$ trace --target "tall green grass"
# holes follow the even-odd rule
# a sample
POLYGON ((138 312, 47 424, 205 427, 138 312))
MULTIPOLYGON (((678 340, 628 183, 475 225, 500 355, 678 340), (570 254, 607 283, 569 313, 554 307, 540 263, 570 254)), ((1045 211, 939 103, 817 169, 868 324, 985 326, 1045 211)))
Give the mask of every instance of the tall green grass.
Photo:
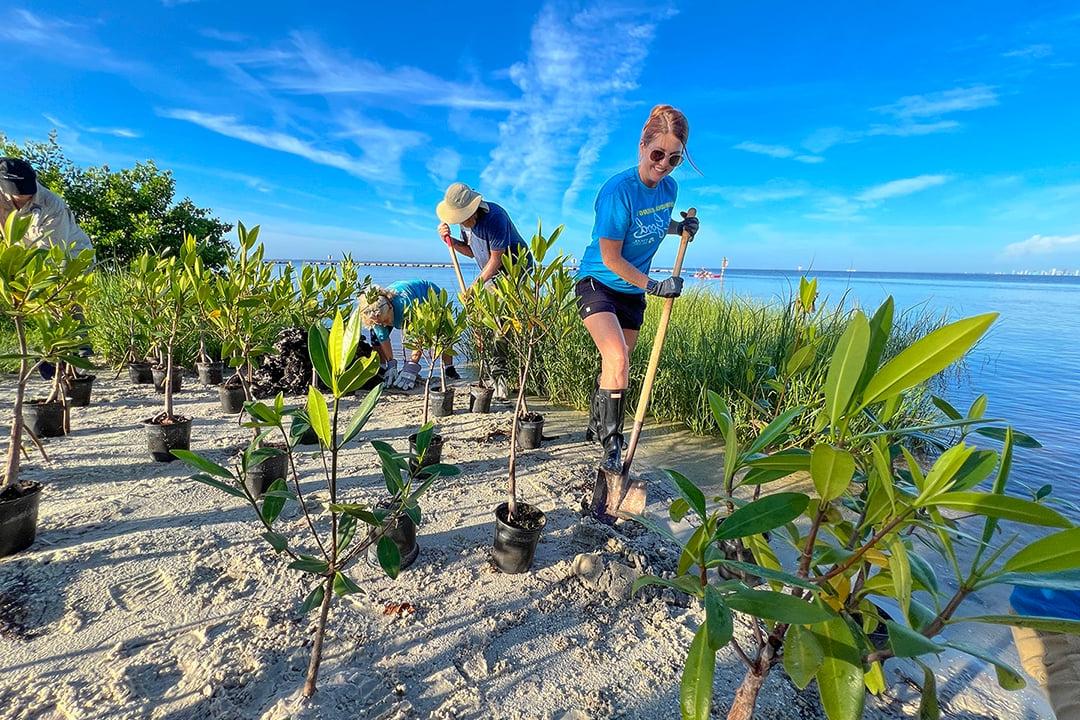
MULTIPOLYGON (((824 406, 822 390, 831 354, 853 309, 843 297, 833 304, 820 300, 818 312, 802 317, 794 310, 794 297, 769 302, 696 290, 684 294, 675 304, 648 412, 656 420, 682 423, 696 433, 707 434, 717 429, 706 400, 708 389, 722 394, 738 417, 747 418, 758 430, 788 408, 799 406, 806 408, 792 428, 794 437, 808 437, 818 411, 824 406), (821 339, 813 359, 805 370, 790 378, 781 378, 793 343, 800 334, 821 339)), ((542 347, 536 373, 530 379, 530 391, 549 397, 553 402, 585 411, 600 367, 599 355, 576 313, 567 313, 542 347)), ((635 408, 660 314, 661 302, 650 298, 638 344, 632 355, 628 407, 635 408)), ((919 309, 897 314, 893 334, 884 354, 886 360, 945 321, 919 309)), ((936 416, 929 399, 929 387, 908 395, 900 415, 914 421, 936 416)))

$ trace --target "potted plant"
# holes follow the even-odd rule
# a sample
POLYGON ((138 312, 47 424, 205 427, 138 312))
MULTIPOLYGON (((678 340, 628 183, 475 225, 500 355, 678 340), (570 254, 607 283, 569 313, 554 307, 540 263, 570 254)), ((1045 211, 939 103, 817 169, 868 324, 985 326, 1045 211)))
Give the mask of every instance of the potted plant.
MULTIPOLYGON (((276 552, 290 558, 288 567, 304 574, 311 586, 300 608, 304 613, 318 608, 311 655, 302 696, 311 697, 316 691, 325 631, 333 597, 349 595, 361 590, 346 571, 373 546, 381 566, 391 578, 396 578, 402 563, 398 546, 388 535, 398 519, 409 515, 417 524, 420 520, 419 499, 438 477, 456 474, 456 467, 441 465, 428 467, 422 479, 413 469, 415 458, 398 454, 384 443, 374 443, 382 464, 382 473, 390 499, 387 508, 374 507, 339 496, 339 451, 361 431, 374 410, 381 393, 381 384, 369 393, 342 433, 341 401, 379 371, 376 357, 355 357, 360 334, 360 319, 357 313, 346 324, 338 312, 329 333, 317 324, 309 329, 313 363, 320 378, 331 390, 330 406, 315 385, 309 387, 306 412, 321 441, 325 460, 325 489, 318 499, 304 495, 292 457, 293 449, 284 421, 287 411, 280 393, 272 404, 251 401, 246 408, 260 436, 273 432, 286 441, 284 450, 259 446, 259 437, 255 437, 235 469, 229 470, 193 453, 177 451, 177 456, 201 471, 192 478, 251 504, 263 531, 261 535, 276 552), (245 482, 247 470, 260 458, 276 454, 287 454, 291 471, 291 491, 286 479, 277 479, 264 495, 260 504, 245 482), (305 537, 288 538, 273 525, 288 501, 297 502, 305 520, 305 537)), ((430 427, 421 431, 422 441, 430 436, 430 427)))
POLYGON ((530 504, 516 502, 516 476, 519 439, 524 431, 530 433, 538 446, 544 417, 538 413, 528 413, 525 402, 526 382, 534 356, 534 350, 573 301, 571 293, 573 282, 567 268, 567 258, 561 254, 545 264, 548 255, 562 231, 561 225, 547 238, 539 226, 529 245, 535 262, 530 263, 527 256, 503 256, 504 271, 495 278, 491 288, 478 296, 481 316, 485 325, 506 342, 518 357, 519 373, 511 437, 508 473, 508 500, 496 507, 495 562, 502 571, 511 573, 524 572, 529 568, 546 518, 543 512, 530 504))
POLYGON ((477 291, 466 292, 462 298, 466 315, 468 333, 471 341, 468 345, 468 350, 477 367, 477 381, 469 386, 470 401, 469 411, 475 413, 489 413, 495 388, 487 380, 492 374, 492 362, 495 345, 495 335, 483 321, 481 302, 477 300, 477 291))
MULTIPOLYGON (((35 536, 41 485, 36 482, 19 482, 19 475, 24 426, 24 401, 27 384, 43 358, 34 355, 28 342, 29 324, 53 321, 52 306, 69 306, 85 297, 92 280, 93 251, 87 249, 73 256, 61 243, 47 248, 23 245, 23 239, 33 218, 26 216, 19 219, 13 211, 5 220, 0 232, 0 310, 13 322, 18 349, 19 370, 16 378, 15 395, 11 413, 9 442, 3 476, 0 480, 0 557, 28 548, 35 536)), ((70 353, 58 357, 77 366, 87 366, 86 360, 70 353)))
MULTIPOLYGON (((86 344, 87 324, 79 311, 79 305, 75 303, 65 306, 59 303, 53 303, 42 313, 33 319, 34 355, 55 368, 48 395, 43 399, 33 399, 27 403, 29 426, 37 437, 60 437, 70 432, 69 389, 75 389, 84 394, 76 396, 76 402, 84 406, 88 404, 93 375, 77 376, 68 358, 79 357, 79 350, 86 344)), ((89 368, 89 363, 83 359, 79 367, 89 368)))
POLYGON ((856 310, 835 348, 820 393, 823 406, 806 449, 791 445, 788 431, 804 408, 788 410, 759 431, 740 427, 718 393, 707 398, 724 440, 723 458, 718 461, 722 491, 716 497, 676 471, 666 471, 678 496, 668 510, 672 521, 688 520, 694 531, 682 540, 644 516, 633 518, 682 547, 674 578, 642 577, 634 586, 665 585, 700 600, 705 618, 693 638, 681 681, 680 709, 683 720, 704 720, 711 716, 716 651, 730 644, 746 672, 726 715, 729 720, 750 720, 766 677, 781 666, 800 690, 816 679, 821 705, 829 720, 861 718, 867 692, 879 694, 886 690, 885 662, 905 657, 922 667, 922 718, 940 717, 934 671, 919 659, 951 648, 994 665, 1002 688, 1022 688, 1023 677, 999 658, 996 648, 962 644, 940 635, 946 625, 972 622, 1037 628, 1051 632, 1080 633, 1080 621, 1010 615, 958 613, 967 598, 994 583, 1054 583, 1050 573, 1080 568, 1080 553, 1075 551, 1078 529, 1045 501, 1048 490, 1029 500, 1007 494, 1014 447, 1034 441, 984 416, 985 396, 974 403, 966 418, 951 408, 942 422, 909 426, 898 412, 905 396, 957 361, 980 339, 996 318, 996 312, 959 320, 932 331, 883 364, 881 358, 892 329, 892 298, 869 320, 856 310), (907 449, 906 440, 941 430, 958 431, 926 472, 907 449), (809 473, 814 492, 762 493, 766 485, 796 472, 809 473), (1019 534, 998 532, 1001 521, 1059 530, 1019 548, 1019 534), (1001 453, 965 443, 971 430, 1004 440, 1001 453), (733 613, 739 613, 753 631, 733 638, 733 613), (929 548, 945 559, 936 569, 919 555, 929 548), (796 553, 774 551, 776 542, 790 543, 796 553), (997 470, 989 491, 975 490, 997 470), (958 521, 947 515, 958 512, 970 517, 958 521))
POLYGON ((154 260, 146 253, 138 262, 145 270, 144 282, 153 289, 153 305, 147 308, 155 319, 155 344, 162 357, 160 387, 165 399, 162 412, 143 421, 147 432, 148 451, 157 462, 170 462, 174 459, 171 450, 189 448, 192 419, 174 413, 173 395, 178 388, 181 371, 175 361, 174 352, 182 327, 187 307, 193 296, 191 281, 183 266, 193 261, 197 254, 195 239, 188 235, 180 250, 180 256, 172 255, 154 260))

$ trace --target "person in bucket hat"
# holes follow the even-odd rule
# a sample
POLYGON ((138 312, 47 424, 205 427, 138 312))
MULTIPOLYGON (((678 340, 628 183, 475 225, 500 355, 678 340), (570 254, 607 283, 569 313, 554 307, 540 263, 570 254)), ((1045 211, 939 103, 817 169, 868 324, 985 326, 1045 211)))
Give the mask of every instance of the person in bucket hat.
MULTIPOLYGON (((447 188, 444 198, 436 207, 436 214, 441 222, 437 230, 441 238, 453 251, 474 259, 479 269, 476 283, 484 286, 503 270, 503 257, 510 252, 516 257, 523 255, 532 263, 528 246, 504 208, 494 202, 486 201, 481 194, 464 183, 456 181, 447 188), (461 239, 453 238, 451 225, 461 225, 461 239)), ((495 390, 494 398, 505 401, 509 395, 507 376, 508 349, 501 340, 495 343, 491 366, 492 382, 495 390)))

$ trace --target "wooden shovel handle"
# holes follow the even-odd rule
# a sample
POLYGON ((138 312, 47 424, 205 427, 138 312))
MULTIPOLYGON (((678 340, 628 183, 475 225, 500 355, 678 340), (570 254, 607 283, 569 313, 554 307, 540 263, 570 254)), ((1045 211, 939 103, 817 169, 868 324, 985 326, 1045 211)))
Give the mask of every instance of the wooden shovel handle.
MULTIPOLYGON (((675 298, 665 298, 662 307, 659 322, 652 346, 648 365, 637 407, 630 441, 623 469, 623 475, 627 477, 634 456, 647 410, 670 320, 675 298)), ((681 235, 681 240, 672 274, 673 278, 680 276, 685 254, 690 238, 689 234, 684 231, 681 235)), ((696 216, 696 208, 690 208, 687 212, 687 218, 696 216)))
POLYGON ((453 240, 450 235, 445 235, 444 238, 449 241, 447 245, 458 282, 460 290, 460 296, 464 296, 466 292, 466 287, 460 267, 456 252, 452 245, 453 240))

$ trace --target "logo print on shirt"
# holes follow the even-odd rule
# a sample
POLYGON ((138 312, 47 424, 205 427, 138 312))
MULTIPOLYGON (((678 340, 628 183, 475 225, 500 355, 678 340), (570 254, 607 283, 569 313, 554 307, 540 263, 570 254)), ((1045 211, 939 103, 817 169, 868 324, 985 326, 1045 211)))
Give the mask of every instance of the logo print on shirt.
POLYGON ((636 226, 633 231, 633 241, 629 244, 634 245, 648 244, 661 241, 666 233, 667 225, 665 218, 657 214, 653 216, 651 222, 645 222, 640 218, 634 218, 634 222, 636 226))

